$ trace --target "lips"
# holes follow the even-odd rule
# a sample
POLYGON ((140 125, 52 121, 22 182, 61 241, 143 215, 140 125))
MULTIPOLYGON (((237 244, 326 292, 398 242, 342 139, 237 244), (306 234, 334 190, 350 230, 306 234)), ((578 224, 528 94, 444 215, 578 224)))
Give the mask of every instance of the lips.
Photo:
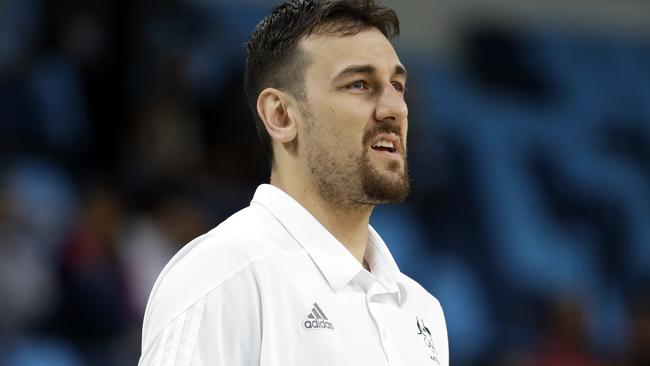
POLYGON ((390 141, 386 140, 380 140, 371 146, 373 149, 382 151, 395 152, 396 149, 394 143, 390 141))
POLYGON ((400 139, 397 134, 393 133, 382 133, 375 136, 372 140, 373 142, 370 147, 374 150, 379 151, 391 153, 399 153, 403 151, 400 139))

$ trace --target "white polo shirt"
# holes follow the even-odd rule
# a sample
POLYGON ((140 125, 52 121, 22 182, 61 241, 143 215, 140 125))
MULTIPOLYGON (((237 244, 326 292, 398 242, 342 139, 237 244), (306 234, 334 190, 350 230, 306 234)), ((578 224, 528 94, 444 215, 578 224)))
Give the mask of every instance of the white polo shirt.
POLYGON ((167 265, 158 277, 149 299, 144 320, 140 366, 158 365, 227 366, 253 365, 274 366, 335 365, 448 366, 448 347, 445 320, 439 302, 417 283, 400 272, 385 244, 372 227, 366 258, 372 272, 367 272, 345 247, 336 239, 298 202, 278 188, 266 184, 258 187, 250 206, 233 215, 214 229, 185 246, 167 265))

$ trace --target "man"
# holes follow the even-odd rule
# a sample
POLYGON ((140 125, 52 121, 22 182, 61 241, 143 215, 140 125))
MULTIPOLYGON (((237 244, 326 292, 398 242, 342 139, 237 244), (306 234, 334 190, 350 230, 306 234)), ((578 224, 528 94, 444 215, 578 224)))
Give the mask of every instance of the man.
POLYGON ((384 242, 368 223, 374 205, 403 201, 409 191, 406 157, 407 109, 404 99, 406 72, 388 39, 399 32, 398 19, 393 11, 370 0, 293 0, 279 6, 257 26, 249 38, 245 80, 246 91, 258 122, 258 131, 269 153, 272 166, 270 184, 259 186, 250 205, 181 250, 163 270, 152 291, 144 319, 141 365, 297 365, 448 365, 447 336, 443 313, 437 300, 410 278, 400 273, 384 242))

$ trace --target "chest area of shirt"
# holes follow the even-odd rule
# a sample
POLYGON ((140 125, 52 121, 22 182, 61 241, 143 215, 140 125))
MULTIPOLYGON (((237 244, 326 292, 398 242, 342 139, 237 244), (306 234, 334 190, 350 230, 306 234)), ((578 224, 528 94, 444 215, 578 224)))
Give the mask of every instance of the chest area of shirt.
MULTIPOLYGON (((338 365, 357 365, 361 364, 384 365, 428 365, 439 366, 438 354, 441 343, 436 337, 434 315, 416 306, 399 305, 392 294, 369 295, 363 289, 351 285, 337 293, 333 292, 326 282, 311 281, 308 277, 274 284, 272 291, 263 292, 262 309, 263 332, 262 340, 269 352, 279 352, 285 355, 291 355, 287 364, 338 365)), ((272 360, 274 355, 266 354, 272 360)))

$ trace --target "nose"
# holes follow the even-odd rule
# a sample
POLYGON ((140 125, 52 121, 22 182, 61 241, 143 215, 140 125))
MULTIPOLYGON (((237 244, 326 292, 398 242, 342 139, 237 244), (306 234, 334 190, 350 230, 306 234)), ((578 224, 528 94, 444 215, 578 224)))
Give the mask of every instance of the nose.
POLYGON ((403 95, 400 91, 396 90, 392 83, 388 83, 388 85, 383 88, 382 92, 379 96, 375 113, 375 117, 378 122, 392 120, 400 124, 405 123, 407 119, 408 112, 408 108, 403 95))

